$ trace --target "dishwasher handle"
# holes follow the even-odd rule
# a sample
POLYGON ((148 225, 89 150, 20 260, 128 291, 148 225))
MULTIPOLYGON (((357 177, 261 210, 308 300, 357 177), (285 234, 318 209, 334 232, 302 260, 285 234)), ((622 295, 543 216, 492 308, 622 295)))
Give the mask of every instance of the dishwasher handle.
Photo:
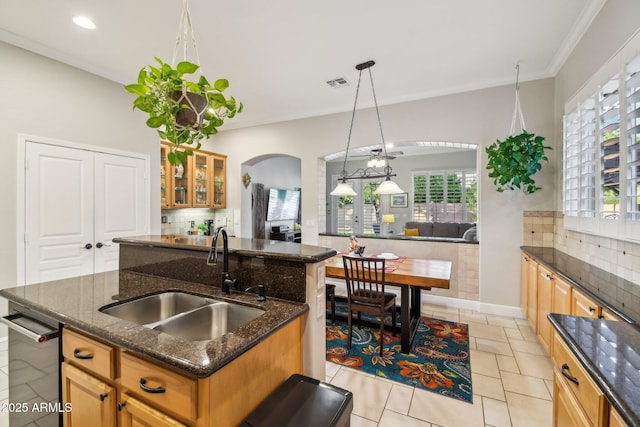
POLYGON ((17 332, 30 338, 39 343, 43 343, 52 339, 58 338, 60 334, 58 329, 43 324, 43 323, 24 315, 23 313, 15 313, 8 316, 0 317, 0 321, 10 328, 17 332), (46 326, 50 330, 44 331, 34 331, 14 321, 14 320, 25 319, 33 323, 34 322, 39 325, 46 326))

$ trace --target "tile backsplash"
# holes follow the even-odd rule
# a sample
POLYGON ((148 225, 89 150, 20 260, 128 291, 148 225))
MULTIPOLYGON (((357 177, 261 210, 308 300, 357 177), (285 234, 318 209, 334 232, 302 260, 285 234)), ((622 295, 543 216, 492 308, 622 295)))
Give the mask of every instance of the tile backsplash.
POLYGON ((234 228, 235 226, 234 217, 235 219, 234 210, 228 209, 194 209, 185 208, 187 209, 161 210, 161 218, 167 222, 161 222, 161 235, 171 234, 186 235, 191 228, 191 221, 195 221, 195 225, 203 224, 207 220, 214 220, 215 227, 225 226, 229 235, 235 235, 234 228))
POLYGON ((572 230, 564 228, 564 219, 562 213, 553 211, 525 211, 523 215, 523 245, 528 246, 554 247, 563 252, 623 278, 640 286, 640 244, 572 230))

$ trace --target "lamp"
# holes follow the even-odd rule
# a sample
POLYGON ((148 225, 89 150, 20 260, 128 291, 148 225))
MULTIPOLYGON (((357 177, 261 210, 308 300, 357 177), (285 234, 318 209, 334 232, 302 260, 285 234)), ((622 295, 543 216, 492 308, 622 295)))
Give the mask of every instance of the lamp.
POLYGON ((384 214, 382 217, 382 222, 385 224, 387 224, 386 229, 387 234, 391 234, 392 232, 390 229, 390 224, 394 223, 395 221, 395 219, 394 214, 384 214))
POLYGON ((350 185, 347 184, 347 180, 360 179, 386 178, 373 193, 378 194, 399 194, 404 192, 396 183, 391 180, 391 177, 396 176, 389 165, 379 111, 376 98, 371 69, 375 62, 371 60, 360 64, 355 67, 359 72, 358 82, 357 86, 355 99, 349 131, 342 172, 337 187, 329 194, 337 196, 353 196, 357 194, 350 185), (346 171, 346 165, 349 149, 351 136, 355 115, 362 73, 366 68, 369 72, 369 75, 382 143, 384 155, 384 164, 376 163, 376 165, 368 164, 366 169, 360 168, 350 174, 346 171), (372 169, 372 167, 381 167, 384 166, 384 173, 379 173, 372 169))

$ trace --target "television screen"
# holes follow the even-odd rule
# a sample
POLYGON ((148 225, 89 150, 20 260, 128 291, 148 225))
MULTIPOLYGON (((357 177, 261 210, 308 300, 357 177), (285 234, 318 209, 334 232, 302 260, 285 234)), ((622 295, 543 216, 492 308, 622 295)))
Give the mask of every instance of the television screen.
POLYGON ((298 214, 300 199, 300 191, 294 190, 274 189, 270 189, 267 210, 267 221, 288 220, 295 220, 298 218, 298 214))

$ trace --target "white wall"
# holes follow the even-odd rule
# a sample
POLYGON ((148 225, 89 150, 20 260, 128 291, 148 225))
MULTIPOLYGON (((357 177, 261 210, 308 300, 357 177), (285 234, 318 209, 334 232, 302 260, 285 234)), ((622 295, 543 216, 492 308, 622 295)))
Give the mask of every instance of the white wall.
MULTIPOLYGON (((514 97, 513 85, 381 107, 380 111, 386 141, 429 140, 475 143, 480 146, 480 161, 478 165, 480 202, 479 208, 480 270, 480 302, 513 306, 519 305, 519 248, 522 242, 522 215, 524 209, 552 210, 555 206, 553 163, 544 166, 537 181, 544 189, 531 196, 525 196, 521 193, 499 193, 494 190, 485 170, 486 158, 484 147, 507 135, 510 126, 514 97)), ((317 160, 328 154, 344 150, 351 114, 345 113, 221 132, 205 144, 205 149, 224 153, 229 156, 228 175, 228 204, 232 207, 240 206, 242 190, 240 165, 254 157, 274 153, 286 153, 302 160, 302 222, 303 242, 311 244, 318 243, 318 231, 325 231, 320 212, 324 209, 325 195, 317 192, 325 187, 324 166, 317 160)), ((555 146, 552 136, 554 118, 552 114, 553 96, 553 79, 521 83, 522 107, 529 130, 548 137, 547 142, 555 146)), ((351 146, 355 148, 369 145, 380 138, 374 109, 358 111, 358 118, 354 125, 351 146)), ((377 90, 383 94, 384 87, 377 90)))
MULTIPOLYGON (((16 286, 16 223, 24 220, 16 215, 17 182, 18 166, 25 163, 17 157, 18 134, 26 134, 90 145, 147 154, 151 156, 151 177, 159 177, 159 159, 158 138, 154 131, 146 127, 143 114, 131 110, 132 97, 120 85, 10 45, 0 42, 0 155, 4 160, 0 173, 0 195, 2 202, 0 228, 0 288, 16 286)), ((151 231, 159 234, 159 180, 151 179, 151 231)))

